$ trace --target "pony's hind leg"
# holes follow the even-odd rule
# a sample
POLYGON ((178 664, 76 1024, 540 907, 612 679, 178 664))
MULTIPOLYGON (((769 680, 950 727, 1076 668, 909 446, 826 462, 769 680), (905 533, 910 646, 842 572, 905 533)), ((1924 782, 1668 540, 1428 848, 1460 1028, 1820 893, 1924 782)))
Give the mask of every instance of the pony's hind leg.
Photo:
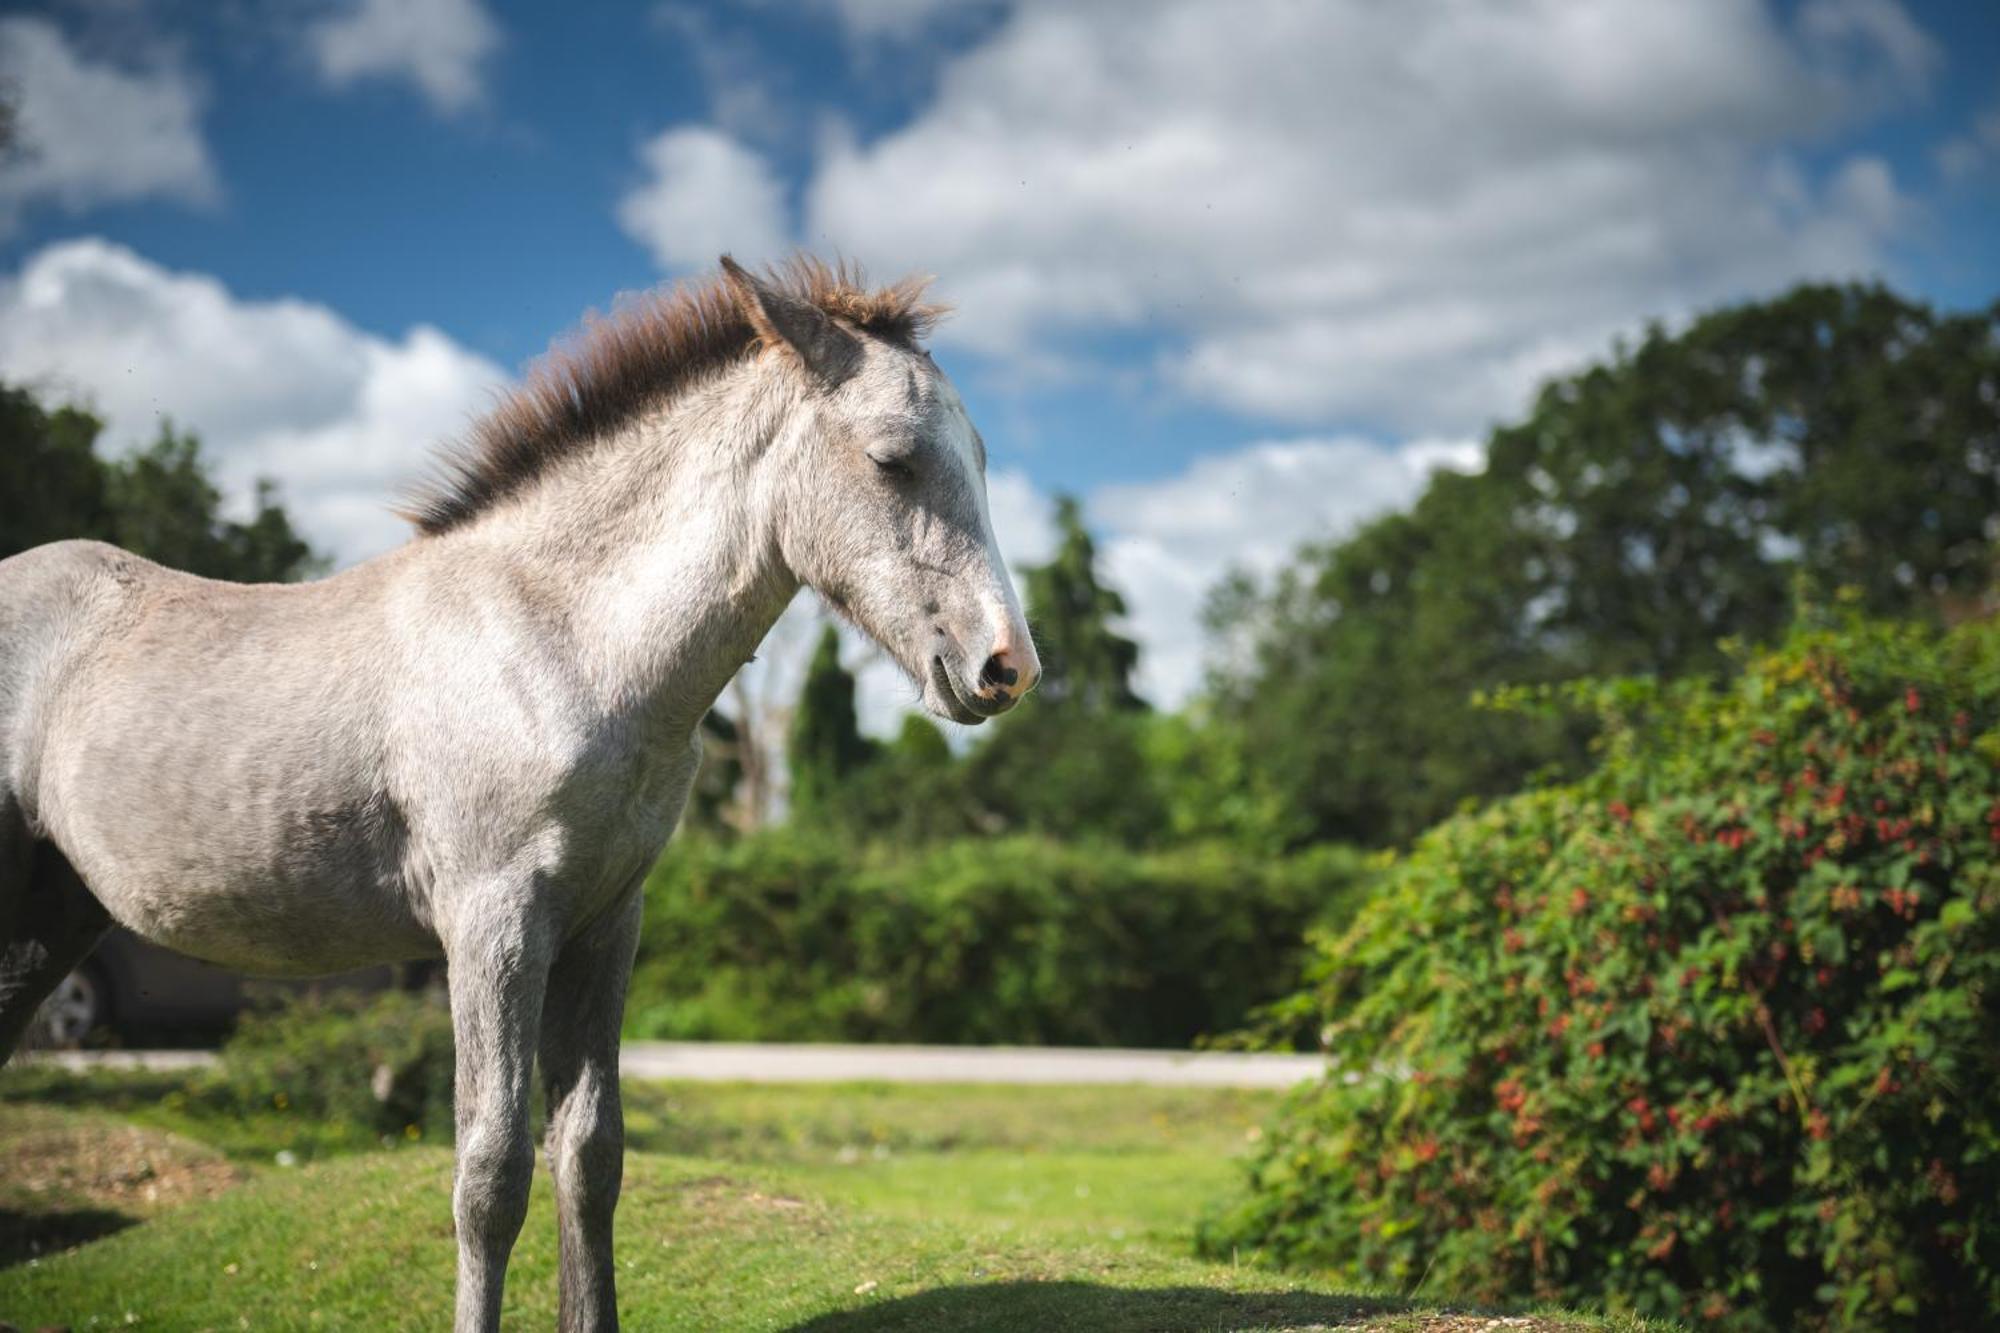
POLYGON ((0 814, 12 826, 0 832, 0 1063, 13 1054, 42 1001, 59 982, 87 954, 110 925, 110 917, 62 854, 51 842, 33 840, 11 810, 0 814))
POLYGON ((559 1231, 559 1327, 563 1333, 605 1333, 618 1327, 611 1231, 623 1172, 623 1123, 618 1074, 619 1035, 625 995, 640 925, 641 897, 636 883, 624 900, 563 946, 551 971, 542 1017, 540 1056, 548 1108, 546 1151, 554 1182, 559 1231))

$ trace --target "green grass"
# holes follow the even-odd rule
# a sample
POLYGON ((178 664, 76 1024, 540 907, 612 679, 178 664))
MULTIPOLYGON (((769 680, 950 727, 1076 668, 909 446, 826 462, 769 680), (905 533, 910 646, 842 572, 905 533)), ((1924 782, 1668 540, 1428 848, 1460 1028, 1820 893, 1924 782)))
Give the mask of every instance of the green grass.
MULTIPOLYGON (((628 1087, 631 1148, 616 1251, 627 1328, 875 1330, 1309 1328, 1362 1321, 1372 1329, 1448 1327, 1431 1304, 1369 1299, 1320 1281, 1193 1259, 1188 1229, 1202 1205, 1233 1182, 1230 1160, 1274 1104, 1268 1094, 1204 1090, 646 1085, 628 1087)), ((223 1123, 141 1079, 66 1079, 28 1070, 0 1078, 0 1151, 138 1130, 169 1181, 184 1163, 230 1160, 243 1182, 211 1198, 134 1210, 118 1228, 67 1251, 0 1268, 0 1317, 20 1326, 161 1328, 432 1328, 448 1326, 453 1262, 447 1150, 425 1144, 343 1153, 277 1114, 223 1123), (319 1155, 289 1169, 271 1164, 274 1147, 306 1143, 319 1155)), ((555 1310, 554 1229, 548 1180, 541 1175, 509 1276, 507 1326, 551 1328, 555 1310)), ((0 1216, 44 1222, 81 1210, 82 1193, 0 1187, 0 1216)), ((1549 1316, 1539 1328, 1642 1327, 1637 1324, 1549 1316)))

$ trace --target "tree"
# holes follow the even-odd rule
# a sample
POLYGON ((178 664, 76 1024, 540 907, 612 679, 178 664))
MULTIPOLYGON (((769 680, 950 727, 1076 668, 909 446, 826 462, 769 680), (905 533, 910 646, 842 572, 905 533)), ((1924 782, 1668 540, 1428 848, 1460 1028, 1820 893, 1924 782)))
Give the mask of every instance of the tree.
POLYGON ((965 798, 965 771, 941 730, 925 716, 912 712, 903 717, 897 736, 874 748, 869 759, 844 785, 839 812, 849 830, 869 838, 890 840, 899 845, 939 841, 977 832, 976 807, 965 798))
POLYGON ((322 563, 293 528, 268 479, 257 482, 254 516, 246 523, 220 518, 221 495, 208 473, 197 438, 164 422, 152 446, 107 466, 106 487, 117 544, 178 569, 210 577, 250 582, 284 581, 317 571, 322 563))
POLYGON ((1073 497, 1061 496, 1056 501, 1056 522, 1061 536, 1057 550, 1049 563, 1025 570, 1029 619, 1035 631, 1044 669, 1038 693, 1044 707, 1079 707, 1086 710, 1134 710, 1146 707, 1130 683, 1138 662, 1138 645, 1112 627, 1127 612, 1122 596, 1098 578, 1095 545, 1082 519, 1081 507, 1073 497))
POLYGON ((681 827, 706 833, 720 833, 733 827, 743 818, 742 789, 745 773, 743 734, 732 718, 713 707, 703 717, 698 732, 702 746, 700 762, 690 788, 681 827))
POLYGON ((992 829, 1028 829, 1058 837, 1092 837, 1139 845, 1161 840, 1170 823, 1146 760, 1145 734, 1153 715, 1131 685, 1139 660, 1139 647, 1113 625, 1126 612, 1123 597, 1098 574, 1095 547, 1076 500, 1062 496, 1057 502, 1058 548, 1049 563, 1024 570, 1029 616, 1044 667, 1041 685, 1017 712, 993 724, 994 735, 972 753, 966 795, 977 807, 976 824, 992 829))
POLYGON ((55 540, 83 536, 106 538, 113 530, 105 467, 93 450, 101 425, 87 413, 66 406, 47 412, 30 392, 0 384, 0 498, 0 558, 55 540))
POLYGON ((196 437, 164 423, 153 444, 124 458, 105 460, 95 449, 103 424, 86 412, 67 406, 48 411, 25 389, 0 385, 0 524, 0 558, 50 541, 83 537, 107 541, 170 566, 204 576, 241 581, 285 581, 317 573, 326 564, 296 531, 269 481, 258 482, 254 515, 245 523, 222 517, 220 492, 212 481, 196 437))
POLYGON ((809 663, 791 729, 787 758, 791 783, 791 804, 795 818, 811 819, 824 817, 840 806, 845 786, 873 755, 874 745, 859 732, 855 706, 855 678, 839 662, 840 638, 835 626, 827 625, 809 663))
POLYGON ((1588 726, 1542 713, 1496 712, 1476 702, 1481 692, 1592 675, 1682 675, 1717 670, 1724 639, 1772 640, 1790 619, 1796 589, 1846 590, 1869 611, 1906 615, 1989 586, 2000 493, 2000 310, 1944 316, 1873 286, 1807 286, 1774 300, 1715 312, 1675 335, 1656 327, 1604 363, 1546 386, 1526 420, 1493 432, 1482 475, 1437 475, 1410 512, 1375 521, 1344 542, 1309 549, 1266 590, 1230 586, 1214 602, 1214 625, 1230 651, 1214 685, 1217 702, 1313 837, 1387 843, 1405 839, 1470 798, 1511 791, 1539 770, 1574 771, 1587 752, 1588 726))
POLYGON ((914 775, 939 775, 948 770, 955 760, 946 737, 927 717, 917 713, 908 713, 903 717, 898 734, 881 753, 881 758, 903 766, 914 775))

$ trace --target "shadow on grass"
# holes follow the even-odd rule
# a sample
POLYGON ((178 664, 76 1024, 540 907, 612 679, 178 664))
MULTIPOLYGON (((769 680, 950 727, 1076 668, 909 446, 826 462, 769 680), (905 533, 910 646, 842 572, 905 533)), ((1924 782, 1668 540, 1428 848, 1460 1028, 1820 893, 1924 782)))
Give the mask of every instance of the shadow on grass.
POLYGON ((103 1238, 136 1224, 137 1218, 108 1209, 82 1208, 73 1210, 25 1212, 10 1208, 0 1208, 0 1270, 63 1251, 77 1245, 103 1238))
POLYGON ((792 1326, 792 1333, 879 1333, 884 1330, 1042 1330, 1065 1329, 1157 1331, 1259 1329, 1341 1324, 1370 1316, 1401 1313, 1414 1308, 1404 1302, 1302 1292, 1236 1292, 1197 1287, 1121 1288, 1076 1281, 1011 1281, 940 1288, 854 1310, 820 1316, 792 1326))

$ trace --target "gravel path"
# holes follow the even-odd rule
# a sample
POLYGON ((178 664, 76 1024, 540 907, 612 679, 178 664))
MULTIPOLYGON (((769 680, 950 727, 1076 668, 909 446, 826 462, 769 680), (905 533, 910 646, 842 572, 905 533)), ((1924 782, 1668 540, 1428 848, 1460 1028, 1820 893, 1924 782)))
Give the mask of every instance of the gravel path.
MULTIPOLYGON (((1326 1067, 1321 1056, 1301 1055, 1068 1048, 661 1042, 626 1042, 622 1049, 621 1070, 627 1078, 725 1082, 782 1083, 846 1082, 1003 1084, 1020 1085, 1135 1084, 1155 1086, 1286 1088, 1321 1075, 1326 1067)), ((211 1051, 162 1050, 42 1053, 24 1058, 53 1062, 72 1069, 109 1068, 172 1070, 201 1067, 215 1061, 211 1051)))
POLYGON ((947 1083, 1046 1085, 1105 1084, 1286 1088, 1324 1073, 1325 1061, 1317 1056, 1079 1048, 629 1042, 623 1047, 622 1068, 627 1077, 709 1081, 947 1083))

